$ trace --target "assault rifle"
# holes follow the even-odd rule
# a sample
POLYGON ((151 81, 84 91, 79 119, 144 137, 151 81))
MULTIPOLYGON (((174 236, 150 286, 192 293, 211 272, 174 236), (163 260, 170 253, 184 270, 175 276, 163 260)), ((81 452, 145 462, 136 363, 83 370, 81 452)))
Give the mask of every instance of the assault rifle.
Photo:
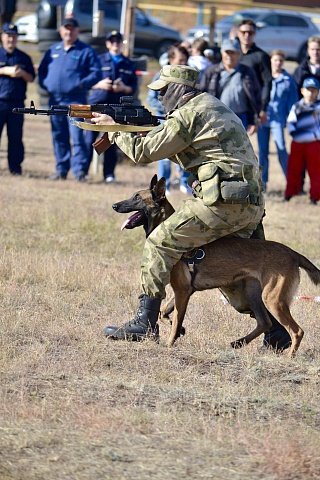
POLYGON ((92 113, 97 112, 111 116, 115 122, 121 124, 142 126, 143 125, 153 125, 155 126, 159 124, 159 119, 163 119, 165 117, 155 116, 143 106, 133 106, 134 98, 131 96, 122 96, 119 104, 95 104, 91 105, 71 104, 69 106, 59 105, 53 105, 47 110, 36 109, 33 101, 31 101, 30 108, 14 108, 13 113, 51 116, 52 115, 57 115, 74 117, 88 119, 92 118, 92 113))
MULTIPOLYGON (((60 105, 53 105, 47 110, 36 109, 33 101, 31 101, 30 108, 14 108, 11 112, 21 114, 42 115, 49 116, 54 115, 88 119, 93 117, 92 113, 97 112, 111 116, 117 124, 141 126, 150 125, 156 126, 160 124, 159 119, 163 119, 166 117, 155 116, 143 106, 133 106, 134 98, 131 96, 122 96, 119 104, 100 104, 84 105, 80 104, 60 105)), ((93 145, 99 155, 109 147, 110 143, 106 132, 98 141, 93 144, 93 145)))

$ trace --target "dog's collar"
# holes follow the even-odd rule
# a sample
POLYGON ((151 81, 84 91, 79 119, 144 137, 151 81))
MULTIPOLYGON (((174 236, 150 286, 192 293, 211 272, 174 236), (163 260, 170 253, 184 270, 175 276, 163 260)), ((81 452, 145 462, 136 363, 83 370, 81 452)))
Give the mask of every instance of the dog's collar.
POLYGON ((181 258, 181 259, 188 267, 193 281, 193 278, 195 274, 195 264, 200 263, 203 259, 205 256, 205 251, 201 248, 196 248, 184 253, 181 258))

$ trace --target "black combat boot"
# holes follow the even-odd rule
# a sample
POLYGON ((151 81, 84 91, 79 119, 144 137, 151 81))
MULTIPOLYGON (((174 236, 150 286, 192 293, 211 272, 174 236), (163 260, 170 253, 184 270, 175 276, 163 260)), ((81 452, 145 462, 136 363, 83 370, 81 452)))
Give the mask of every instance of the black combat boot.
MULTIPOLYGON (((272 349, 278 353, 283 351, 290 347, 292 343, 291 338, 288 332, 276 319, 270 312, 268 309, 267 311, 270 319, 272 323, 272 327, 264 333, 263 345, 260 350, 268 349, 272 349)), ((251 312, 250 315, 251 318, 255 318, 254 312, 251 312)))
POLYGON ((148 297, 148 296, 144 294, 139 297, 140 301, 140 306, 134 319, 126 323, 122 327, 108 326, 104 329, 104 334, 108 337, 115 339, 138 341, 151 337, 157 339, 159 336, 159 328, 157 323, 160 309, 161 299, 148 297))
POLYGON ((267 348, 271 348, 277 352, 280 352, 290 347, 292 342, 289 334, 285 328, 278 322, 272 314, 268 311, 269 317, 272 323, 272 327, 264 333, 263 346, 267 348))

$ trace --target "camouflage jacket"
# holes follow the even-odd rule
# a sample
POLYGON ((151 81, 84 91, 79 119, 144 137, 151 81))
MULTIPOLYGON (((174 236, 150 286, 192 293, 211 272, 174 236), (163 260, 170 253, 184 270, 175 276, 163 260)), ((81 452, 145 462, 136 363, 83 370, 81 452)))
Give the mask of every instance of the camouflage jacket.
POLYGON ((154 129, 143 138, 130 133, 117 133, 109 134, 110 142, 115 142, 124 153, 136 163, 147 164, 167 158, 178 164, 185 170, 196 174, 200 166, 209 163, 213 163, 228 175, 241 175, 244 164, 252 167, 253 178, 258 181, 260 177, 258 162, 249 138, 239 118, 218 99, 207 93, 199 93, 188 101, 182 106, 174 110, 167 115, 165 122, 154 129))

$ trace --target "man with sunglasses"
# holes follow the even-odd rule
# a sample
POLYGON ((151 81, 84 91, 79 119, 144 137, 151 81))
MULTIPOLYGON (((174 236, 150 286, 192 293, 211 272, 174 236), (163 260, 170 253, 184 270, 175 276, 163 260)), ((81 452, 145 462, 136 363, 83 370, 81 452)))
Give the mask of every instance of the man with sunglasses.
MULTIPOLYGON (((259 123, 262 124, 266 123, 267 119, 266 109, 270 99, 270 95, 272 84, 272 79, 270 58, 268 54, 257 46, 254 42, 256 33, 256 25, 252 19, 243 19, 238 26, 238 37, 241 45, 242 55, 240 59, 240 63, 248 66, 254 69, 257 75, 261 88, 261 104, 259 114, 259 123)), ((259 131, 258 133, 258 143, 259 141, 259 131)))
MULTIPOLYGON (((92 91, 88 101, 91 104, 119 104, 121 96, 134 96, 137 89, 136 64, 123 55, 123 37, 120 32, 113 30, 106 35, 106 42, 107 52, 103 54, 99 55, 102 73, 102 79, 92 87, 92 91)), ((117 148, 114 143, 104 154, 103 174, 106 183, 111 183, 115 182, 115 177, 114 172, 117 161, 117 148)), ((99 132, 90 131, 86 131, 85 138, 88 151, 88 158, 87 173, 92 159, 93 149, 92 145, 96 140, 99 132)))

